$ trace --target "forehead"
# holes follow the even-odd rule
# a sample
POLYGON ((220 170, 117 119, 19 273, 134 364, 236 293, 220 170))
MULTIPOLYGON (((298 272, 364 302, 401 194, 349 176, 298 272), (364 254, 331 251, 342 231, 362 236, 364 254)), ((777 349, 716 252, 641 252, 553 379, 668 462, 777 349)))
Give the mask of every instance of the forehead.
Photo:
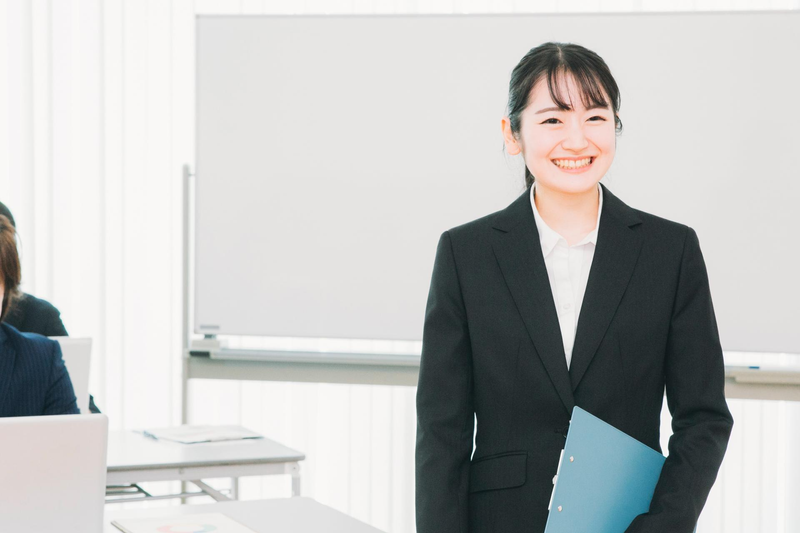
MULTIPOLYGON (((568 72, 561 72, 553 76, 552 82, 548 85, 548 76, 544 75, 532 87, 529 97, 529 107, 535 112, 542 108, 551 107, 560 107, 562 103, 573 109, 587 109, 596 108, 602 103, 592 96, 590 88, 580 86, 573 74, 568 72)), ((608 108, 609 99, 601 87, 597 84, 601 97, 605 100, 604 107, 608 108)))

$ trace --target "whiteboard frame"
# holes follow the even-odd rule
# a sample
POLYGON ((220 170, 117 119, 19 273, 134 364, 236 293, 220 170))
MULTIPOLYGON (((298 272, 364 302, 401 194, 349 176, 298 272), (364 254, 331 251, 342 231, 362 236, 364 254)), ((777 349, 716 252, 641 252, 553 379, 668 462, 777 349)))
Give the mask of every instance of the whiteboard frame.
MULTIPOLYGON (((618 17, 622 16, 633 18, 643 16, 649 17, 662 14, 672 17, 688 16, 694 19, 708 16, 715 17, 730 15, 738 17, 763 15, 776 16, 790 15, 796 19, 799 13, 795 10, 775 11, 764 10, 766 11, 749 11, 745 12, 733 11, 685 12, 659 12, 591 13, 548 13, 542 15, 551 16, 556 16, 560 18, 581 17, 618 17)), ((406 19, 411 18, 426 19, 435 18, 477 18, 486 19, 507 17, 507 14, 452 15, 440 14, 409 15, 405 14, 398 16, 406 19)), ((399 17, 395 15, 351 15, 341 14, 327 17, 328 18, 342 18, 351 19, 366 18, 370 19, 383 18, 387 19, 399 17)), ((253 18, 246 15, 198 15, 196 19, 217 18, 228 19, 253 18)), ((294 15, 268 15, 259 17, 273 19, 298 18, 294 15)), ((726 347, 744 350, 753 348, 745 346, 739 346, 737 340, 736 345, 726 347)), ((201 330, 197 322, 193 321, 194 332, 210 332, 201 330)), ((197 305, 197 287, 195 291, 195 305, 197 305)), ((312 15, 313 18, 320 18, 320 15, 312 15)), ((714 283, 714 279, 712 279, 712 290, 714 283)), ((341 337, 348 338, 347 334, 341 337)), ((701 242, 705 242, 702 238, 701 233, 701 242)))

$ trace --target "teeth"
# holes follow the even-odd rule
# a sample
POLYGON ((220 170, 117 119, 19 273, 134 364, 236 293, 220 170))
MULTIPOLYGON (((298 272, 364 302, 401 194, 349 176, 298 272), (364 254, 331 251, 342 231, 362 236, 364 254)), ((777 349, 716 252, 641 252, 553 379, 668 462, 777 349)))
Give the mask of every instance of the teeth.
POLYGON ((569 169, 580 168, 586 166, 591 163, 591 158, 587 158, 580 160, 576 161, 572 160, 553 160, 554 163, 561 168, 565 168, 569 169))

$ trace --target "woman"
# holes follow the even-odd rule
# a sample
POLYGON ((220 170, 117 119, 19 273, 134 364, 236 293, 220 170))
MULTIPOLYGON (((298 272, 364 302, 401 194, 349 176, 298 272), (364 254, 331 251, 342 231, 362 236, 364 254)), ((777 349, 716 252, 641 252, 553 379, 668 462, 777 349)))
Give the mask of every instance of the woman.
MULTIPOLYGON (((18 292, 3 319, 5 323, 24 333, 36 333, 49 337, 67 337, 68 333, 61 319, 59 310, 48 301, 23 292, 18 292)), ((0 215, 7 217, 12 227, 17 231, 13 215, 6 205, 0 202, 0 215)), ((101 413, 95 403, 94 396, 89 394, 89 412, 94 413, 101 413)))
POLYGON ((79 412, 74 391, 57 342, 35 334, 20 333, 16 328, 2 322, 8 312, 13 299, 17 296, 21 274, 14 227, 7 217, 0 214, 0 417, 75 414, 79 412))
POLYGON ((505 145, 508 154, 524 156, 527 190, 506 209, 445 232, 439 241, 426 311, 417 401, 416 495, 418 532, 543 532, 553 481, 573 407, 577 405, 660 452, 660 415, 665 388, 674 423, 669 452, 648 513, 635 518, 627 532, 691 533, 721 464, 733 422, 724 398, 724 366, 706 271, 695 232, 691 228, 630 208, 599 183, 614 159, 617 133, 621 130, 619 89, 603 59, 575 44, 547 43, 531 50, 512 71, 507 117, 501 119, 505 145), (478 421, 473 455, 474 419, 478 421))

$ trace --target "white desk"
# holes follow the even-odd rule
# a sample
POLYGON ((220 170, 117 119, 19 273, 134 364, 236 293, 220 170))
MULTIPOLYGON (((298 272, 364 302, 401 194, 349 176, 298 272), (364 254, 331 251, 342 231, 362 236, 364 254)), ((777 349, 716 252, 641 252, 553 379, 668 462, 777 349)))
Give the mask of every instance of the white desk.
POLYGON ((106 512, 104 519, 104 533, 120 533, 118 529, 111 525, 111 520, 164 517, 204 513, 222 513, 259 533, 315 533, 319 532, 332 533, 382 533, 379 530, 309 498, 295 498, 223 502, 206 505, 183 505, 166 508, 125 510, 106 512))
MULTIPOLYGON (((184 444, 155 440, 131 431, 111 431, 109 436, 106 485, 111 486, 135 485, 142 482, 155 481, 190 481, 220 502, 230 499, 202 483, 203 478, 233 478, 233 500, 237 497, 236 483, 239 477, 262 475, 284 474, 292 476, 292 496, 300 496, 300 470, 298 462, 306 458, 303 453, 266 438, 212 443, 184 444)), ((131 501, 130 497, 119 501, 131 501)))

